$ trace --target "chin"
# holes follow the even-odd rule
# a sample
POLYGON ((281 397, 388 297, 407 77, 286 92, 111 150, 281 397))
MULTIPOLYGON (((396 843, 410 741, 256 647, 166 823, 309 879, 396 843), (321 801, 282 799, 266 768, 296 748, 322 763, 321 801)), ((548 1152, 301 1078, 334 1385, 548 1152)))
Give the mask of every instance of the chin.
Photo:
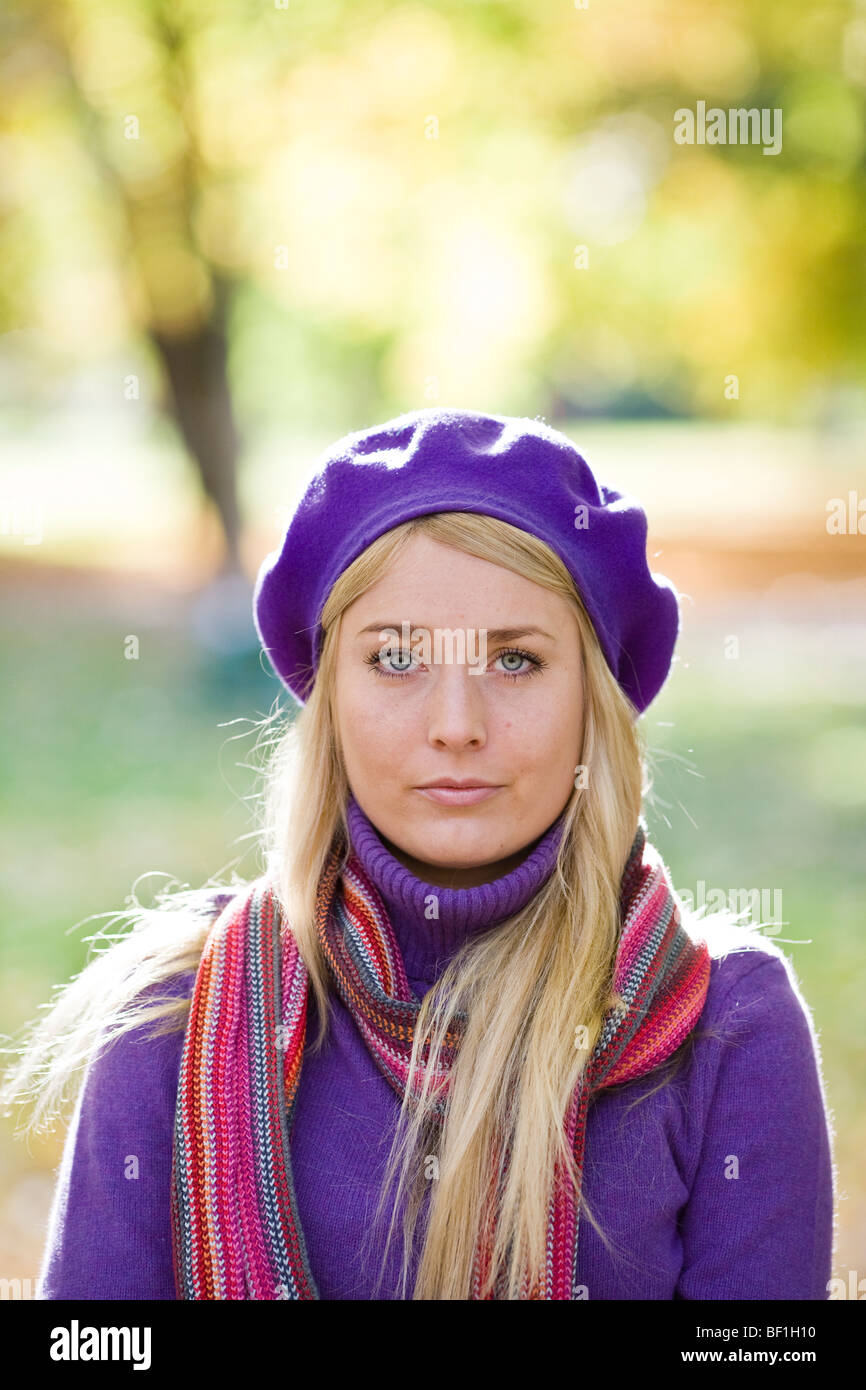
POLYGON ((439 870, 462 870, 482 868, 489 864, 493 864, 504 857, 494 850, 480 850, 476 853, 468 852, 464 846, 461 851, 452 851, 447 848, 440 848, 433 846, 425 850, 421 849, 406 851, 418 862, 439 870))
POLYGON ((403 852, 418 860, 443 869, 470 868, 495 862, 504 856, 496 837, 487 828, 479 825, 474 828, 465 823, 455 823, 449 826, 434 823, 427 829, 408 838, 405 834, 401 835, 401 842, 394 841, 403 852))

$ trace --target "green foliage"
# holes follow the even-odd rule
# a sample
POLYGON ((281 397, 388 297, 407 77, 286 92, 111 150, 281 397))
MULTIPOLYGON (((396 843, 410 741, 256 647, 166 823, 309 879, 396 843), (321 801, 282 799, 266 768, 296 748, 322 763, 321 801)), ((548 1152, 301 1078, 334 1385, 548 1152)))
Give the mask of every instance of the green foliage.
POLYGON ((130 335, 191 332, 214 312, 215 282, 225 281, 243 296, 242 338, 231 343, 235 380, 254 417, 285 412, 285 378, 270 368, 283 352, 292 365, 292 413, 304 427, 438 400, 500 408, 556 405, 557 413, 678 413, 801 420, 830 414, 866 366, 866 276, 863 272, 865 20, 841 4, 639 4, 487 3, 397 4, 164 0, 19 0, 8 21, 0 141, 6 173, 0 236, 0 326, 32 328, 26 347, 55 371, 126 351, 130 335), (782 109, 783 150, 767 158, 758 145, 677 145, 672 137, 676 110, 705 106, 782 109), (723 392, 730 373, 741 381, 735 404, 723 392), (589 268, 574 265, 584 245, 589 268))

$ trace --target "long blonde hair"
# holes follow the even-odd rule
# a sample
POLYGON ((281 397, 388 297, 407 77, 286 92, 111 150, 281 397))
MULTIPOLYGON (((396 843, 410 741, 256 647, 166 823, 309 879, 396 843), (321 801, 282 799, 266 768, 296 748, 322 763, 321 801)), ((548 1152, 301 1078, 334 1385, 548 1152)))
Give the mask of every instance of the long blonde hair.
MULTIPOLYGON (((486 1294, 503 1274, 510 1299, 524 1297, 544 1268, 547 1221, 557 1158, 578 1192, 578 1175, 563 1132, 566 1110, 609 1008, 619 1003, 611 987, 618 940, 620 879, 650 784, 646 779, 647 751, 635 709, 616 683, 566 566, 541 540, 503 521, 482 514, 449 512, 415 517, 377 538, 337 579, 320 614, 324 635, 316 679, 301 712, 282 729, 275 715, 263 721, 264 779, 260 841, 270 882, 290 923, 314 992, 320 1028, 307 1045, 317 1050, 326 1044, 333 990, 314 926, 318 882, 333 846, 349 843, 346 809, 348 789, 337 740, 335 667, 342 615, 386 570, 406 542, 417 532, 523 575, 567 599, 580 630, 584 704, 581 762, 587 769, 586 786, 575 787, 564 810, 564 829, 554 870, 531 902, 515 915, 463 946, 421 1003, 409 1074, 426 1077, 418 1103, 402 1102, 377 1214, 380 1219, 393 1183, 392 1217, 382 1251, 380 1280, 399 1209, 404 1209, 401 1297, 406 1298, 412 1249, 423 1213, 423 1238, 413 1299, 468 1299, 493 1178, 499 1202, 486 1294), (451 1076, 445 1119, 436 1123, 429 1088, 446 1034, 458 1011, 467 1019, 451 1076)), ((36 1102, 27 1130, 45 1128, 78 1087, 81 1068, 122 1032, 147 1023, 155 1034, 184 1028, 190 998, 159 994, 160 986, 196 968, 215 913, 215 883, 199 889, 164 893, 154 908, 136 907, 111 919, 131 918, 134 926, 88 962, 39 1021, 0 1092, 0 1102, 36 1102)), ((584 1196, 580 1210, 606 1240, 584 1196)))

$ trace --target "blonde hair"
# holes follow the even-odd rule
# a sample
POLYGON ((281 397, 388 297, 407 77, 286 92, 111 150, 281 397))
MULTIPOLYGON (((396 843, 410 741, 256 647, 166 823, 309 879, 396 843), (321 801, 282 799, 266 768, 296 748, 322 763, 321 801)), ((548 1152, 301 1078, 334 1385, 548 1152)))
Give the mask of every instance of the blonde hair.
MULTIPOLYGON (((555 1164, 560 1160, 577 1193, 578 1175, 564 1135, 565 1111, 598 1038, 605 1012, 620 1002, 611 988, 620 926, 619 883, 649 785, 645 780, 647 752, 635 709, 612 676, 578 592, 564 563, 541 540, 503 521, 475 513, 449 512, 415 517, 377 538, 337 579, 322 610, 323 643, 316 678, 302 711, 273 738, 274 715, 263 721, 265 760, 260 838, 269 878, 299 946, 316 1002, 320 1029, 307 1045, 319 1050, 327 1040, 333 988, 315 930, 316 889, 329 854, 337 843, 349 844, 346 810, 348 788, 336 734, 336 656, 343 612, 383 574, 409 539, 417 533, 507 568, 562 596, 572 607, 580 631, 584 705, 581 763, 589 770, 585 786, 574 789, 564 810, 564 829, 554 870, 527 907, 462 947, 421 1003, 410 1063, 410 1084, 402 1101, 376 1218, 378 1224, 395 1182, 391 1220, 382 1251, 380 1282, 400 1206, 404 1210, 401 1296, 406 1298, 411 1255, 425 1201, 423 1245, 411 1298, 464 1299, 471 1297, 474 1257, 485 1224, 492 1181, 500 1196, 485 1297, 499 1278, 508 1298, 527 1297, 544 1268, 546 1231, 555 1164), (458 1011, 466 1017, 441 1125, 434 1118, 429 1086, 446 1035, 458 1011), (425 1077, 418 1103, 409 1102, 411 1079, 425 1077)), ((69 983, 32 1032, 22 1056, 0 1091, 1 1101, 36 1101, 29 1129, 42 1129, 69 1100, 82 1066, 120 1034, 147 1023, 155 1034, 184 1028, 190 999, 159 994, 161 985, 196 968, 215 912, 215 883, 199 889, 163 893, 155 908, 127 911, 134 929, 119 936, 69 983)), ((608 1244, 584 1196, 580 1211, 608 1244)), ((695 1034, 671 1061, 681 1064, 695 1034)), ((677 1068, 660 1071, 662 1085, 677 1068)))

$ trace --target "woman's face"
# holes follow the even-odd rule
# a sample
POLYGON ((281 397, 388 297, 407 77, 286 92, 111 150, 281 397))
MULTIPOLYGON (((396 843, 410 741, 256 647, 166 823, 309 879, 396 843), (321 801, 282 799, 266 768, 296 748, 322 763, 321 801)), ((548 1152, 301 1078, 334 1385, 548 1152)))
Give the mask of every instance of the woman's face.
POLYGON ((515 868, 562 811, 572 792, 580 753, 583 712, 579 629, 573 611, 562 597, 504 568, 416 533, 399 554, 389 571, 343 613, 336 668, 336 718, 348 781, 355 798, 396 858, 423 880, 440 886, 464 887, 490 881, 515 868), (434 784, 444 780, 490 784, 482 793, 436 791, 434 784))

